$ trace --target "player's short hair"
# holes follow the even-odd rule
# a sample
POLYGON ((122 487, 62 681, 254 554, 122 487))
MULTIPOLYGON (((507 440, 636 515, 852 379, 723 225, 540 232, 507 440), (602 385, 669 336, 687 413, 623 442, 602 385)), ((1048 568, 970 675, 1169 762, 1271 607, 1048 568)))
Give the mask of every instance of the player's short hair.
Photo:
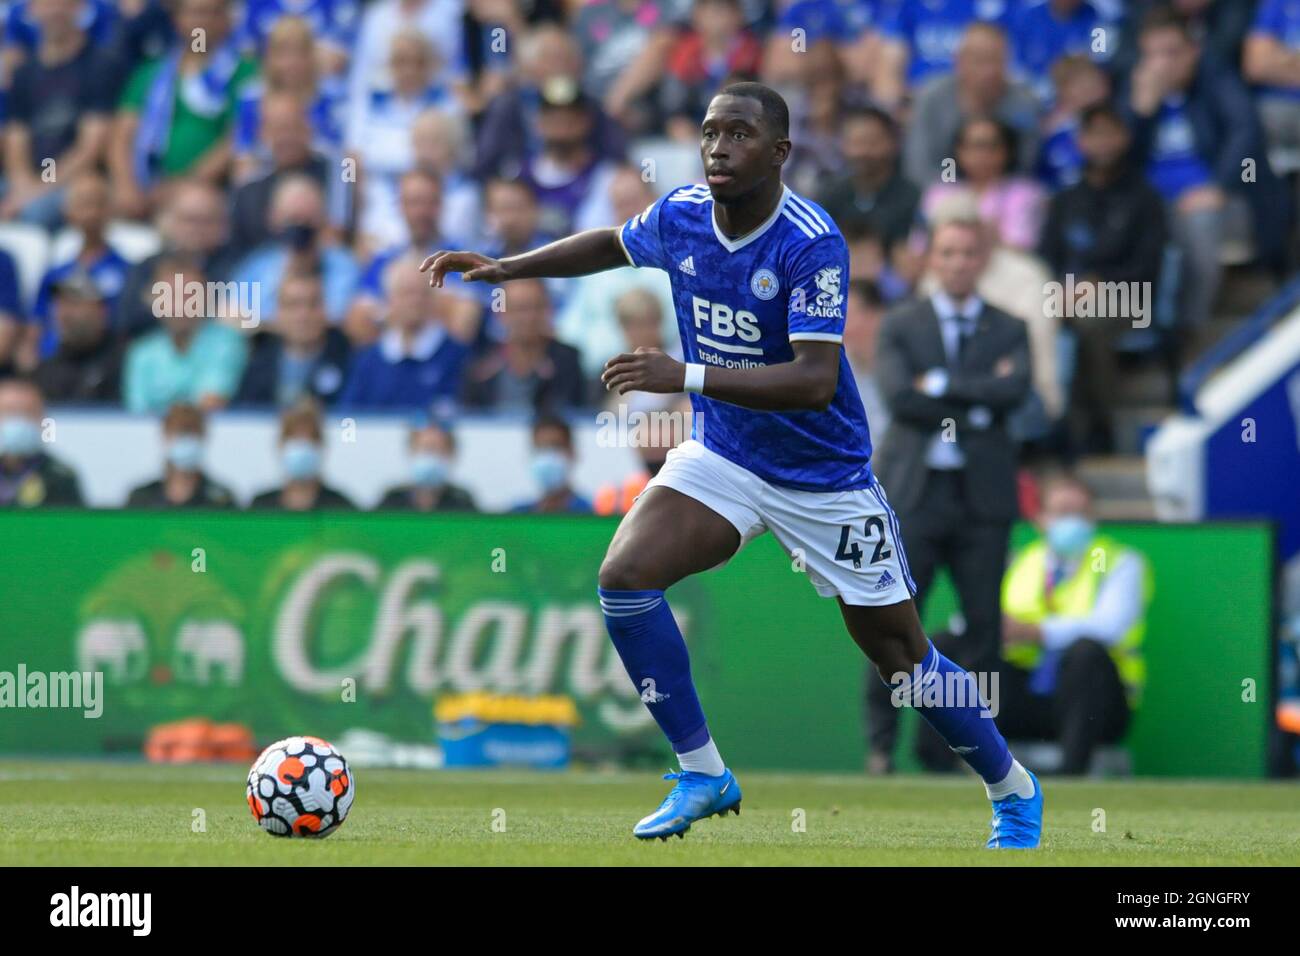
POLYGON ((718 96, 733 96, 753 99, 760 104, 765 122, 777 133, 779 138, 788 138, 790 125, 788 106, 783 97, 773 89, 761 83, 752 81, 744 81, 727 85, 717 92, 718 96))

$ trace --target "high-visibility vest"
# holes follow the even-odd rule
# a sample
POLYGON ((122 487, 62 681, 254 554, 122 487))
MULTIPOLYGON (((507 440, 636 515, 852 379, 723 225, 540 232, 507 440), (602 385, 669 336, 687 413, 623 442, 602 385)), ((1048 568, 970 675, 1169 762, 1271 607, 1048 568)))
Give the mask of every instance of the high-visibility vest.
MULTIPOLYGON (((1002 609, 1005 614, 1024 623, 1038 624, 1048 617, 1081 617, 1090 614, 1107 571, 1132 552, 1108 536, 1096 535, 1090 543, 1073 574, 1057 583, 1048 594, 1048 549, 1042 539, 1026 547, 1014 558, 1003 580, 1002 609)), ((1141 649, 1146 628, 1145 609, 1154 591, 1150 570, 1143 560, 1143 590, 1144 612, 1123 637, 1108 648, 1132 707, 1139 702, 1146 678, 1146 665, 1141 649)), ((1032 670, 1042 658, 1043 648, 1040 643, 1017 643, 1005 646, 1003 656, 1013 666, 1032 670)))
POLYGON ((593 498, 593 509, 595 513, 601 515, 624 514, 629 511, 637 496, 645 489, 650 477, 647 472, 639 472, 626 477, 620 486, 614 483, 605 484, 598 488, 593 498))

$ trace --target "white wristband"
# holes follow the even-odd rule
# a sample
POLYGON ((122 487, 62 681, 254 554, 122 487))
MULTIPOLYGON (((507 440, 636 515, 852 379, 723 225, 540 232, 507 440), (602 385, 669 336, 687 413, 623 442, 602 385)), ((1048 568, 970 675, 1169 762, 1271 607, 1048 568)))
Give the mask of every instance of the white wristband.
POLYGON ((698 363, 689 363, 685 365, 684 392, 702 394, 704 389, 705 373, 706 365, 698 363))

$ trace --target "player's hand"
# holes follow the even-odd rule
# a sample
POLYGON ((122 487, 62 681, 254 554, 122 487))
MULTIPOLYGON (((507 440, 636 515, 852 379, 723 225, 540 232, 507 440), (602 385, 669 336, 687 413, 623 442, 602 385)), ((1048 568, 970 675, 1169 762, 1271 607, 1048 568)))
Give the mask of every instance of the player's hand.
POLYGON ((685 380, 685 365, 658 349, 641 347, 633 353, 623 353, 612 358, 605 365, 601 379, 607 390, 616 392, 621 395, 631 391, 640 391, 654 393, 675 393, 683 391, 685 380))
POLYGON ((445 275, 450 272, 461 273, 463 280, 468 282, 477 281, 496 283, 506 281, 505 269, 500 261, 475 252, 441 250, 425 259, 420 266, 420 272, 430 272, 430 287, 442 287, 445 275))

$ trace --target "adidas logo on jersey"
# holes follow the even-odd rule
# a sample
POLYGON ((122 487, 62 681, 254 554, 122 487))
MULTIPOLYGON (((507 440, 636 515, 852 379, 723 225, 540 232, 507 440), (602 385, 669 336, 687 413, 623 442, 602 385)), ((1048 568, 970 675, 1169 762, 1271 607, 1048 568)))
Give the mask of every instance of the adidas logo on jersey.
POLYGON ((887 568, 882 573, 878 581, 874 587, 874 591, 880 591, 892 586, 896 583, 896 579, 891 575, 887 568))
POLYGON ((692 276, 696 276, 696 271, 693 262, 693 256, 688 256, 680 262, 678 267, 680 271, 692 276))

